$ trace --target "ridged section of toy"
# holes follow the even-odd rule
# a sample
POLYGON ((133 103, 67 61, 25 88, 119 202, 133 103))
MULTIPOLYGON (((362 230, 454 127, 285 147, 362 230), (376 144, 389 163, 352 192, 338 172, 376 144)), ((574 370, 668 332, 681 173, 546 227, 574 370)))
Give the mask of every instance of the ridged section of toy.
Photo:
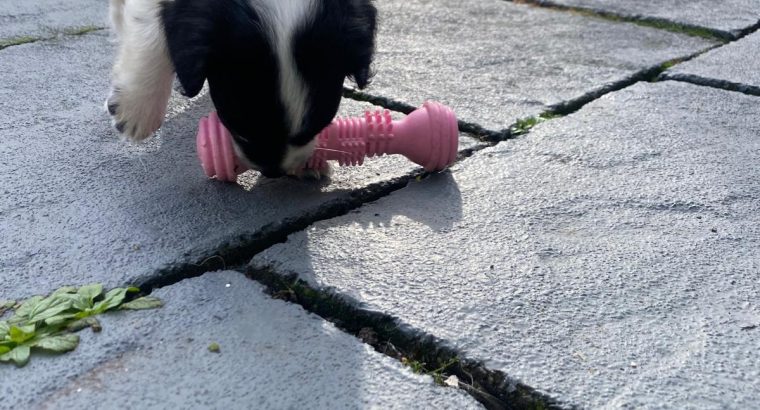
POLYGON ((368 110, 365 114, 364 120, 367 128, 366 137, 367 146, 365 153, 366 157, 380 156, 389 152, 390 144, 394 137, 393 130, 394 126, 390 111, 386 110, 372 112, 368 110))
POLYGON ((196 143, 198 156, 205 173, 209 177, 215 177, 219 180, 224 181, 235 181, 238 174, 245 170, 237 164, 231 142, 231 137, 218 118, 216 112, 213 112, 207 117, 202 118, 196 143))

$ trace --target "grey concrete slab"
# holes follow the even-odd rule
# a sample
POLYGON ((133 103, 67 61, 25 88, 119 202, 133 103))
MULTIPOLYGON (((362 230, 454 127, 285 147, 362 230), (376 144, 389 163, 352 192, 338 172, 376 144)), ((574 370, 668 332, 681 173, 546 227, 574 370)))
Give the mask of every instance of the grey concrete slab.
POLYGON ((381 19, 377 44, 378 51, 375 64, 376 77, 367 92, 416 106, 426 99, 439 100, 452 106, 461 119, 497 131, 507 128, 519 118, 537 115, 551 106, 603 90, 613 84, 630 79, 637 73, 676 57, 690 55, 711 45, 706 40, 624 23, 619 23, 562 12, 515 4, 500 0, 476 0, 464 2, 455 0, 384 0, 377 3, 381 19))
POLYGON ((0 408, 27 408, 70 409, 98 404, 104 408, 164 409, 169 408, 193 409, 296 408, 330 409, 390 408, 471 409, 481 407, 463 391, 436 386, 430 377, 416 375, 396 361, 379 353, 320 318, 304 311, 298 306, 269 298, 259 285, 236 272, 213 272, 154 292, 165 301, 165 306, 157 310, 103 315, 103 331, 97 335, 85 330, 79 349, 60 357, 34 357, 27 367, 0 366, 3 399, 0 408), (209 352, 210 343, 220 344, 220 353, 209 352))
POLYGON ((720 1, 706 0, 673 0, 665 2, 657 0, 527 0, 531 2, 546 5, 557 5, 586 8, 591 10, 617 14, 622 16, 634 18, 654 18, 681 24, 708 28, 723 33, 728 36, 738 36, 742 31, 760 23, 760 3, 753 0, 724 0, 720 1))
POLYGON ((760 95, 760 58, 758 58, 757 51, 760 47, 760 33, 754 33, 744 38, 711 51, 690 61, 678 65, 668 70, 664 74, 665 78, 684 80, 700 84, 736 90, 753 94, 760 95))
POLYGON ((299 276, 314 287, 339 293, 362 308, 386 312, 461 349, 467 357, 486 360, 486 364, 564 401, 590 408, 752 408, 760 398, 760 357, 757 353, 760 311, 760 169, 754 165, 760 160, 760 108, 755 97, 677 82, 641 83, 597 100, 574 114, 539 125, 529 135, 479 152, 446 173, 412 185, 354 213, 320 223, 253 258, 252 267, 299 276))
MULTIPOLYGON (((150 276, 158 269, 180 263, 197 263, 216 249, 237 245, 265 229, 276 230, 291 219, 310 215, 332 201, 346 201, 359 188, 405 174, 417 168, 400 156, 373 159, 360 168, 337 168, 330 183, 287 180, 259 180, 255 173, 245 174, 239 181, 243 187, 205 179, 194 150, 197 121, 212 109, 207 95, 190 102, 178 97, 172 102, 169 117, 160 135, 145 145, 130 146, 118 140, 102 107, 107 93, 112 49, 105 32, 13 47, 0 51, 0 70, 3 74, 0 90, 0 276, 3 280, 0 299, 15 299, 51 291, 64 284, 80 284, 98 281, 113 287, 150 276)), ((359 115, 369 104, 346 101, 340 111, 345 115, 359 115)))
POLYGON ((84 27, 106 27, 108 19, 108 0, 36 0, 30 1, 8 0, 0 0, 0 40, 6 40, 25 36, 36 37, 48 37, 72 29, 84 27))

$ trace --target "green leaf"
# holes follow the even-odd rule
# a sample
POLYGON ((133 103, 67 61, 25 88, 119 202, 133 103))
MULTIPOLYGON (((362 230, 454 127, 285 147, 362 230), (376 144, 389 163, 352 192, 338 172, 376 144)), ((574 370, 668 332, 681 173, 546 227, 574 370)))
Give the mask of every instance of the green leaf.
POLYGON ((4 354, 10 351, 11 349, 10 347, 6 346, 0 345, 0 355, 4 354))
POLYGON ((34 343, 34 347, 54 352, 62 353, 76 349, 79 342, 79 336, 74 334, 62 334, 64 335, 50 336, 39 340, 34 343))
POLYGON ((30 351, 30 347, 25 345, 20 345, 9 351, 1 355, 0 356, 0 361, 8 362, 9 361, 13 361, 17 366, 21 367, 27 364, 29 360, 30 351))
POLYGON ((14 325, 10 327, 8 334, 10 336, 10 340, 18 344, 20 344, 34 337, 35 335, 35 327, 34 323, 29 325, 20 327, 14 325))
POLYGON ((140 289, 137 287, 131 286, 127 288, 127 292, 130 293, 140 292, 140 289))
POLYGON ((116 288, 107 292, 103 300, 95 304, 93 310, 95 314, 99 314, 119 306, 123 301, 125 297, 128 290, 127 288, 116 288))
POLYGON ((27 319, 28 323, 35 323, 57 315, 71 308, 72 303, 70 299, 64 296, 58 295, 53 295, 44 299, 31 309, 27 319))
POLYGON ((18 308, 15 313, 14 318, 11 318, 11 320, 17 319, 24 319, 28 317, 30 312, 45 298, 41 296, 33 296, 23 302, 18 308))
POLYGON ((44 320, 45 324, 49 326, 56 326, 62 324, 71 319, 75 319, 75 314, 73 313, 64 313, 54 316, 53 316, 44 320))
POLYGON ((92 308, 93 304, 91 300, 86 296, 77 293, 71 294, 65 293, 67 294, 58 294, 57 297, 69 300, 71 303, 71 308, 82 311, 92 308))
POLYGON ((103 291, 103 287, 102 284, 97 284, 92 284, 81 287, 76 293, 85 297, 89 300, 91 306, 94 300, 94 299, 101 295, 103 291))
POLYGON ((87 309, 87 310, 76 313, 74 317, 77 319, 83 319, 96 314, 98 313, 94 311, 94 307, 93 309, 87 309))
POLYGON ((148 296, 138 298, 123 304, 118 308, 123 309, 137 310, 157 308, 163 306, 163 302, 159 299, 155 297, 148 296))
POLYGON ((65 286, 60 288, 53 292, 53 295, 63 294, 67 294, 76 293, 78 289, 76 287, 70 286, 65 286))
POLYGON ((10 326, 7 321, 0 321, 0 340, 1 342, 8 333, 9 333, 10 327, 10 326))

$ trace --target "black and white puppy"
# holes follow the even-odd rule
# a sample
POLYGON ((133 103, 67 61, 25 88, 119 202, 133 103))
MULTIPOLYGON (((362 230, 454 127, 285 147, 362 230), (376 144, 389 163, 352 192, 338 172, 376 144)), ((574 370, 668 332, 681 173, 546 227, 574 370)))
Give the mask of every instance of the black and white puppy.
POLYGON ((344 78, 352 78, 360 89, 368 84, 374 49, 377 11, 371 0, 111 0, 111 19, 119 44, 112 75, 112 91, 106 103, 116 128, 129 140, 142 140, 153 134, 162 125, 176 72, 185 95, 191 97, 198 95, 207 79, 211 97, 221 120, 233 135, 235 148, 241 160, 270 178, 298 170, 314 149, 314 137, 335 117, 341 98, 344 78))

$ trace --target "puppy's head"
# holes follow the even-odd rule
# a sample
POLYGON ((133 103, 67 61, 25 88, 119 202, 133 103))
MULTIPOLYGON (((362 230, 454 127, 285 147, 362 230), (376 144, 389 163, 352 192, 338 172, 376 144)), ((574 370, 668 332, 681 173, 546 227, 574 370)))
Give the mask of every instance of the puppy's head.
POLYGON ((346 77, 353 79, 361 89, 365 87, 370 79, 376 26, 376 10, 370 0, 175 0, 164 4, 162 18, 170 55, 185 95, 196 96, 208 79, 211 97, 221 120, 233 136, 236 151, 243 161, 266 176, 275 177, 299 168, 312 153, 314 138, 335 116, 341 99, 343 82, 346 77))

